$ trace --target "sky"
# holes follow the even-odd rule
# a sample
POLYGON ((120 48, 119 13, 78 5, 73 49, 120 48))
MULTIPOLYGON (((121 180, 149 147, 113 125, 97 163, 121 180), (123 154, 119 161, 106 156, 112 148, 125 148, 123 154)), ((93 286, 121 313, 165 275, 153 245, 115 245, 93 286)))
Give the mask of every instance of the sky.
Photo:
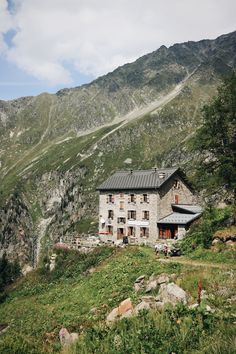
POLYGON ((163 44, 167 46, 190 40, 213 39, 220 35, 236 30, 235 16, 236 10, 236 0, 118 0, 114 1, 108 0, 0 0, 0 99, 8 100, 23 96, 35 95, 45 92, 55 92, 62 88, 79 86, 107 73, 124 64, 135 60, 139 57, 157 49, 163 44))

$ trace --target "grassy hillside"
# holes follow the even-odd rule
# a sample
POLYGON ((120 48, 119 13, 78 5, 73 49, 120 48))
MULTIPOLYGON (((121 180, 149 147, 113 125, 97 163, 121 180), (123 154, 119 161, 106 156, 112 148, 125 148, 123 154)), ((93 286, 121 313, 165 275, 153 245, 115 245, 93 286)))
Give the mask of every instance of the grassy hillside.
POLYGON ((99 248, 87 256, 80 255, 76 252, 63 253, 59 252, 56 269, 50 273, 45 270, 39 270, 30 274, 11 288, 5 302, 0 305, 0 313, 1 323, 6 323, 10 326, 8 331, 0 337, 0 353, 42 353, 57 352, 61 350, 58 334, 61 327, 65 326, 70 331, 80 333, 79 341, 76 348, 68 350, 68 353, 118 353, 123 354, 132 353, 167 353, 171 352, 182 353, 234 353, 235 334, 233 313, 236 309, 236 303, 227 301, 235 292, 236 287, 235 278, 230 268, 221 270, 209 267, 192 266, 175 263, 166 264, 158 261, 152 249, 141 247, 130 247, 126 249, 99 248), (104 321, 108 313, 123 300, 130 296, 135 305, 141 295, 134 292, 133 287, 135 279, 142 274, 149 276, 154 273, 159 274, 166 273, 171 274, 176 273, 176 283, 188 292, 191 297, 190 303, 195 303, 197 298, 197 285, 200 278, 208 295, 207 302, 212 308, 217 309, 215 313, 206 315, 204 305, 198 310, 190 310, 183 306, 178 306, 175 310, 168 306, 162 314, 155 311, 141 313, 139 317, 120 321, 111 328, 107 328, 104 321))

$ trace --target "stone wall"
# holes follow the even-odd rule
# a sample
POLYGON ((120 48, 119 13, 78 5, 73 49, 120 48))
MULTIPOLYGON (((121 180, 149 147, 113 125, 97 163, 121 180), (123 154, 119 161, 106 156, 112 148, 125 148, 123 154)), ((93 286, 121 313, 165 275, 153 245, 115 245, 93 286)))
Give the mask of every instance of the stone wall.
POLYGON ((179 177, 172 178, 163 185, 159 192, 158 205, 158 219, 160 219, 172 213, 173 212, 172 208, 172 204, 196 204, 196 197, 193 193, 188 187, 182 179, 178 176, 179 177), (176 203, 175 196, 178 196, 178 203, 176 203), (178 186, 176 189, 174 185, 175 185, 176 181, 178 186))
POLYGON ((102 239, 110 239, 114 241, 118 238, 116 236, 118 228, 124 228, 124 234, 127 235, 128 233, 128 227, 135 227, 135 236, 139 241, 141 243, 146 239, 141 237, 140 232, 140 227, 145 227, 149 228, 149 238, 156 238, 157 232, 157 228, 156 224, 157 218, 157 201, 158 195, 157 191, 149 191, 141 190, 137 191, 131 190, 119 193, 115 191, 107 193, 102 192, 100 195, 99 214, 100 221, 103 218, 106 222, 103 228, 101 224, 103 223, 99 222, 99 233, 106 232, 107 223, 108 219, 108 211, 113 210, 114 214, 113 221, 112 219, 110 225, 113 226, 113 232, 114 236, 112 237, 109 235, 105 236, 101 236, 102 239), (136 211, 136 220, 128 220, 128 211, 131 210, 136 211), (135 194, 136 199, 134 203, 129 202, 129 194, 135 194), (143 211, 149 211, 149 220, 143 220, 143 211), (114 202, 110 203, 107 202, 107 198, 108 194, 112 194, 114 198, 114 202), (148 202, 142 202, 142 194, 148 194, 148 202), (120 217, 124 218, 126 219, 124 224, 118 224, 117 219, 120 217), (120 211, 120 202, 124 201, 124 209, 120 211))

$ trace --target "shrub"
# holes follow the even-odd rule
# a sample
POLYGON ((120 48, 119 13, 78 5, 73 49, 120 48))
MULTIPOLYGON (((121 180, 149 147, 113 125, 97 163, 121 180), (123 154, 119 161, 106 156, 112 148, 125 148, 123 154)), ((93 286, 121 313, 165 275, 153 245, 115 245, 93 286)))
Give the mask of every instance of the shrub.
POLYGON ((209 207, 211 208, 206 209, 201 219, 193 225, 188 233, 184 239, 181 243, 181 247, 183 252, 187 253, 191 252, 198 247, 209 248, 211 245, 214 233, 231 217, 233 213, 232 208, 218 209, 214 207, 209 207))

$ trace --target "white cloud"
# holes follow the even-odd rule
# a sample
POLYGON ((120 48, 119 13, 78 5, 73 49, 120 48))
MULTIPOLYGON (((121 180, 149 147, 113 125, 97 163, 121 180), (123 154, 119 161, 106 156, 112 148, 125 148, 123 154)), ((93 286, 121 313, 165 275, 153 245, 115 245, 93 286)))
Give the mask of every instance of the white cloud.
POLYGON ((72 66, 81 73, 89 74, 95 77, 108 72, 125 63, 132 61, 143 54, 156 49, 163 44, 167 45, 188 40, 198 40, 204 38, 213 38, 221 34, 234 30, 234 15, 236 11, 235 0, 198 0, 168 0, 164 2, 160 0, 116 0, 115 2, 107 0, 14 0, 15 8, 11 15, 7 9, 7 0, 0 0, 0 51, 7 46, 1 39, 1 35, 13 27, 17 30, 12 44, 7 51, 8 59, 25 71, 40 80, 47 81, 53 85, 72 83, 72 75, 69 68, 72 66))
POLYGON ((4 38, 3 34, 7 32, 12 28, 13 28, 13 23, 11 15, 9 13, 8 9, 8 5, 7 0, 0 0, 0 54, 4 54, 7 49, 7 46, 4 40, 4 38))

